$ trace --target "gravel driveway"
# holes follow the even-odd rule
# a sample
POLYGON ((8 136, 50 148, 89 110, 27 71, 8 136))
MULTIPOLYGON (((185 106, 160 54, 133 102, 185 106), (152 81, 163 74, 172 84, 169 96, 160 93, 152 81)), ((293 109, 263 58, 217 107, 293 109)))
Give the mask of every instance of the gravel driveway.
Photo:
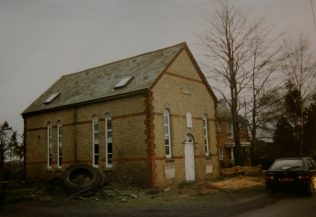
POLYGON ((186 184, 157 191, 146 189, 124 188, 121 186, 108 186, 103 189, 97 195, 82 197, 75 199, 70 199, 61 193, 57 195, 56 191, 50 192, 43 190, 31 191, 27 193, 23 200, 10 200, 0 211, 0 217, 22 216, 29 217, 52 216, 74 216, 79 217, 90 216, 122 216, 126 217, 133 216, 180 216, 184 217, 201 216, 205 216, 211 214, 218 216, 225 216, 243 207, 250 202, 257 201, 260 203, 267 195, 261 178, 246 177, 242 176, 202 185, 186 184))

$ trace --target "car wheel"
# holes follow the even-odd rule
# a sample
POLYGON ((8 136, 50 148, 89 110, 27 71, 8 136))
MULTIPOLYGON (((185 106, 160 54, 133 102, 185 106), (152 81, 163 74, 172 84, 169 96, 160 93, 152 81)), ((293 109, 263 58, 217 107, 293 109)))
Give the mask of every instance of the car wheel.
POLYGON ((266 183, 266 189, 270 191, 276 190, 276 189, 275 185, 269 184, 271 183, 266 183))
POLYGON ((314 195, 316 187, 316 179, 314 178, 312 178, 308 186, 307 187, 307 193, 306 191, 307 196, 313 197, 312 196, 314 195))

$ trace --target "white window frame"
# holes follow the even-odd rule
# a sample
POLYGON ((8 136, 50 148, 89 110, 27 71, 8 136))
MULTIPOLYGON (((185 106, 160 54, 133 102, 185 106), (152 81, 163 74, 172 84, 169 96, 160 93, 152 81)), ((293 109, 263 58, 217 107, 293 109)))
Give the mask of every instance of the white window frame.
POLYGON ((99 156, 100 144, 99 125, 99 121, 96 115, 95 114, 92 118, 92 163, 93 167, 94 167, 98 168, 99 162, 99 156), (98 153, 96 153, 96 146, 98 146, 98 153), (97 129, 99 130, 95 130, 95 126, 97 123, 97 129), (98 158, 97 163, 96 161, 96 157, 98 158), (98 142, 98 143, 95 142, 99 141, 98 142))
POLYGON ((60 169, 62 168, 63 149, 62 136, 62 125, 60 121, 58 121, 57 124, 57 168, 60 169))
POLYGON ((227 137, 229 138, 233 138, 233 126, 232 122, 227 122, 227 137))
POLYGON ((113 136, 112 131, 113 133, 112 119, 109 113, 106 113, 105 116, 105 164, 106 168, 112 168, 113 164, 112 165, 113 153, 113 136), (110 120, 111 122, 111 127, 109 130, 108 124, 110 120), (109 145, 111 145, 111 153, 109 150, 109 145), (111 137, 109 136, 110 134, 111 136, 111 137))
POLYGON ((166 158, 172 158, 172 149, 171 136, 170 117, 170 113, 168 109, 165 109, 163 115, 163 126, 164 142, 166 158), (169 150, 167 153, 167 149, 169 150), (167 140, 167 144, 166 142, 167 140))
POLYGON ((221 146, 218 151, 219 151, 219 160, 222 160, 220 161, 224 160, 224 150, 221 146))
POLYGON ((47 168, 50 169, 52 168, 52 126, 50 122, 48 122, 47 127, 47 168))
POLYGON ((204 114, 203 119, 203 136, 204 142, 205 152, 205 156, 209 156, 210 154, 209 141, 208 136, 209 138, 208 129, 208 119, 206 114, 204 114))

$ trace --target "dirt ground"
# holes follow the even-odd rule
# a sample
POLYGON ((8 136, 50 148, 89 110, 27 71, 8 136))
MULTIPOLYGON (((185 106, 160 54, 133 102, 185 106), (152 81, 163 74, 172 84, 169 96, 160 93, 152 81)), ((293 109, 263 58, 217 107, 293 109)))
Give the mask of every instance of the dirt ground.
POLYGON ((242 175, 243 176, 232 177, 214 181, 203 185, 189 184, 183 184, 159 190, 143 189, 111 185, 104 187, 99 193, 92 195, 85 195, 73 199, 59 189, 54 189, 39 185, 28 188, 22 188, 12 192, 7 197, 7 202, 0 210, 0 217, 23 216, 27 217, 40 216, 74 216, 78 217, 89 216, 165 216, 202 216, 205 214, 215 214, 224 213, 233 207, 237 206, 248 201, 252 201, 260 198, 266 194, 263 179, 260 175, 255 177, 242 175))

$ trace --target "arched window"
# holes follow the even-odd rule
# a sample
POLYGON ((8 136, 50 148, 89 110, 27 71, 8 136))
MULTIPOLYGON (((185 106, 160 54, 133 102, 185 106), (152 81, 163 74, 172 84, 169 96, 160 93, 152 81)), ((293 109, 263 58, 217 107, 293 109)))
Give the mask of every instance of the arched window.
POLYGON ((93 155, 92 153, 93 160, 92 158, 93 165, 94 167, 98 167, 99 161, 99 121, 97 117, 95 116, 93 116, 92 121, 92 145, 93 143, 92 151, 93 155))
POLYGON ((106 154, 105 152, 106 162, 106 168, 111 168, 112 166, 112 152, 113 148, 112 137, 112 119, 109 113, 106 113, 105 116, 105 148, 106 154))
POLYGON ((52 127, 50 122, 48 122, 47 127, 47 168, 50 169, 52 168, 52 127))
POLYGON ((209 156, 210 153, 209 148, 208 132, 208 119, 206 114, 204 114, 203 119, 203 132, 204 142, 205 152, 205 156, 209 156))
POLYGON ((59 169, 62 168, 63 155, 63 151, 62 134, 62 125, 60 121, 58 121, 57 124, 57 166, 59 169))
POLYGON ((170 115, 169 110, 165 109, 163 114, 163 118, 164 136, 164 140, 165 150, 166 158, 171 158, 172 156, 172 149, 171 138, 170 115))

